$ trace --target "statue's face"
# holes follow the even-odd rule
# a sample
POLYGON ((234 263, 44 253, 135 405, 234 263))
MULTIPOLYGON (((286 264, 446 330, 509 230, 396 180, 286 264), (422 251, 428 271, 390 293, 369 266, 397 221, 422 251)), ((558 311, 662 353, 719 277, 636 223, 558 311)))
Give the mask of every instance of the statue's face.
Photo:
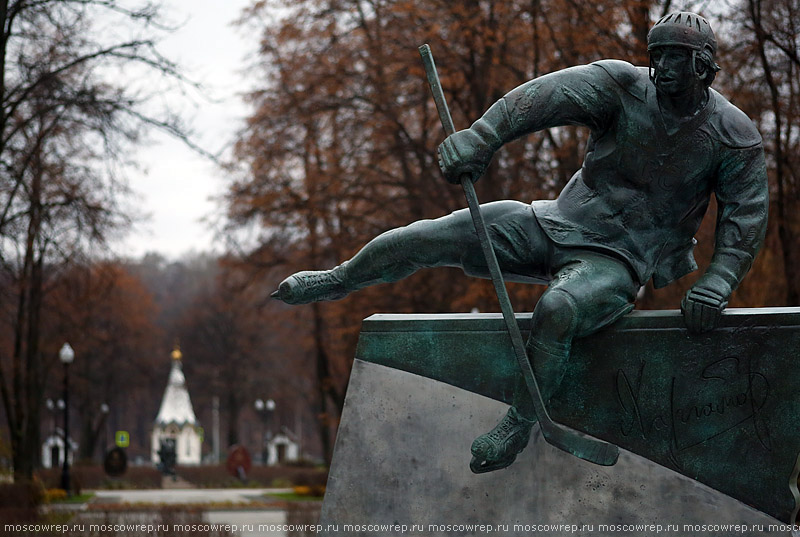
POLYGON ((677 46, 665 46, 656 48, 651 51, 651 59, 655 74, 655 84, 658 90, 670 96, 678 96, 693 90, 699 81, 695 74, 691 49, 677 46))

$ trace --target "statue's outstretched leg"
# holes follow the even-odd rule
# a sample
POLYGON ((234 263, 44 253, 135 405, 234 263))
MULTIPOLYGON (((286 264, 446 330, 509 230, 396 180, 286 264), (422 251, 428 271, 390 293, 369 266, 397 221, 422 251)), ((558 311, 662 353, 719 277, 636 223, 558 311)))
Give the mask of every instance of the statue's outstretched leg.
POLYGON ((454 233, 444 219, 416 222, 407 226, 388 231, 371 240, 351 259, 330 270, 297 272, 283 281, 272 296, 290 304, 301 304, 318 301, 342 299, 351 292, 371 285, 396 281, 411 275, 420 268, 451 262, 453 255, 441 239, 454 233), (439 255, 432 254, 435 249, 439 255))
MULTIPOLYGON (((421 268, 441 266, 461 267, 469 274, 483 276, 486 272, 485 263, 469 212, 460 210, 449 215, 433 220, 424 220, 383 233, 364 246, 353 258, 330 270, 299 272, 285 279, 272 296, 289 304, 301 304, 318 301, 339 299, 354 291, 375 284, 393 282, 409 276, 421 268)), ((498 252, 498 259, 504 270, 529 271, 532 265, 527 258, 531 255, 530 244, 522 231, 518 235, 513 231, 534 219, 530 205, 514 201, 500 201, 482 205, 482 212, 495 242, 505 247, 498 252)))
MULTIPOLYGON (((614 321, 632 309, 638 287, 626 265, 620 260, 592 252, 558 248, 554 255, 555 266, 559 267, 554 278, 534 309, 527 347, 527 352, 546 403, 557 390, 565 374, 573 339, 585 336, 614 321)), ((536 417, 527 387, 520 376, 516 384, 512 404, 507 414, 493 430, 476 438, 471 449, 473 457, 470 467, 476 474, 508 467, 526 446, 536 417)))

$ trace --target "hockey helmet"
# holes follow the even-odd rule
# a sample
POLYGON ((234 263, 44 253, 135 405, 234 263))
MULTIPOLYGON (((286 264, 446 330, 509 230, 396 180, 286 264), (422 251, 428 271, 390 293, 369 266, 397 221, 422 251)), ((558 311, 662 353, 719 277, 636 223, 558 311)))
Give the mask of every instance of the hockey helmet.
POLYGON ((717 48, 717 42, 709 22, 703 17, 690 12, 674 12, 663 17, 653 25, 647 36, 648 51, 652 52, 656 47, 671 46, 687 47, 692 50, 693 62, 698 73, 702 71, 697 64, 698 59, 702 60, 711 70, 714 74, 720 69, 715 60, 715 55, 717 48))

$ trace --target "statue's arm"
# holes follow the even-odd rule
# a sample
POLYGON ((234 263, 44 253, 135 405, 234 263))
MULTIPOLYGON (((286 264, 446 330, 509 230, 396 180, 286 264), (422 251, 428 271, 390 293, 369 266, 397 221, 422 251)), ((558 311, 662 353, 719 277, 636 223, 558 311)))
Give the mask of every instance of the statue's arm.
POLYGON ((506 143, 527 134, 555 126, 576 125, 586 126, 594 130, 604 130, 614 116, 620 101, 614 90, 617 86, 605 70, 595 65, 588 65, 569 68, 534 79, 514 89, 494 104, 470 128, 454 133, 439 147, 440 165, 445 176, 451 182, 458 183, 463 173, 470 173, 475 181, 481 175, 498 149, 506 143))
POLYGON ((719 207, 716 232, 714 256, 707 271, 721 276, 735 289, 749 270, 755 257, 763 242, 766 233, 769 195, 766 166, 763 149, 760 144, 752 148, 736 150, 722 163, 715 192, 719 207))
POLYGON ((762 145, 759 143, 753 147, 737 149, 726 148, 718 173, 715 191, 718 204, 718 211, 714 253, 710 264, 705 273, 687 293, 682 304, 687 327, 694 332, 708 331, 716 325, 719 315, 726 306, 731 293, 736 289, 750 268, 756 255, 762 244, 766 233, 769 197, 765 159, 762 145))

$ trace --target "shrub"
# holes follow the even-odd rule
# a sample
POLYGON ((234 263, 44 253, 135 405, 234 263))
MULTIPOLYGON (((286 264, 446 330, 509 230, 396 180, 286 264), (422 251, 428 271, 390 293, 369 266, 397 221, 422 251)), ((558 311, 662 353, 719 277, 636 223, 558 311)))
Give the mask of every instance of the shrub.
POLYGON ((0 506, 11 507, 36 510, 44 500, 45 492, 41 482, 35 480, 31 481, 23 481, 11 484, 0 484, 0 506))
MULTIPOLYGON (((316 486, 324 486, 327 480, 327 472, 324 468, 303 466, 253 466, 247 476, 247 481, 243 485, 236 477, 229 475, 224 464, 196 466, 180 466, 176 468, 177 475, 194 485, 202 488, 265 487, 289 488, 295 485, 316 486)), ((161 487, 162 474, 152 466, 131 466, 121 478, 109 478, 100 465, 78 465, 71 470, 73 485, 78 484, 84 490, 103 489, 148 489, 161 487)), ((37 470, 37 475, 48 489, 60 488, 61 470, 57 468, 37 470)))
POLYGON ((58 488, 44 490, 44 503, 51 503, 55 501, 60 501, 65 499, 69 496, 65 490, 58 488))
MULTIPOLYGON (((297 485, 304 485, 308 486, 323 485, 327 482, 327 470, 318 468, 287 466, 253 466, 248 474, 245 486, 254 487, 272 487, 287 488, 297 485)), ((224 465, 206 465, 202 466, 181 466, 176 469, 177 474, 182 478, 198 487, 211 488, 239 487, 243 486, 239 480, 228 473, 224 465)))
POLYGON ((326 487, 323 485, 315 485, 311 486, 305 485, 302 485, 293 487, 293 491, 296 495, 300 496, 315 497, 323 497, 325 493, 326 487))
POLYGON ((300 496, 310 496, 312 492, 312 488, 308 486, 295 486, 293 489, 294 493, 300 496))
POLYGON ((315 471, 308 471, 296 474, 294 484, 313 488, 316 487, 324 487, 327 482, 327 472, 313 470, 315 471))
MULTIPOLYGON (((0 485, 0 519, 4 524, 19 524, 36 520, 38 508, 44 499, 44 490, 40 482, 32 481, 23 481, 17 483, 0 485)), ((0 536, 12 535, 12 533, 6 533, 4 527, 0 527, 0 536)))
MULTIPOLYGON (((161 488, 161 475, 155 468, 147 466, 131 466, 121 478, 111 478, 105 474, 104 469, 99 465, 82 464, 72 468, 71 472, 73 488, 76 493, 80 493, 82 489, 142 489, 161 488)), ((36 475, 40 478, 47 488, 58 488, 60 484, 61 469, 56 468, 38 470, 36 475)))

